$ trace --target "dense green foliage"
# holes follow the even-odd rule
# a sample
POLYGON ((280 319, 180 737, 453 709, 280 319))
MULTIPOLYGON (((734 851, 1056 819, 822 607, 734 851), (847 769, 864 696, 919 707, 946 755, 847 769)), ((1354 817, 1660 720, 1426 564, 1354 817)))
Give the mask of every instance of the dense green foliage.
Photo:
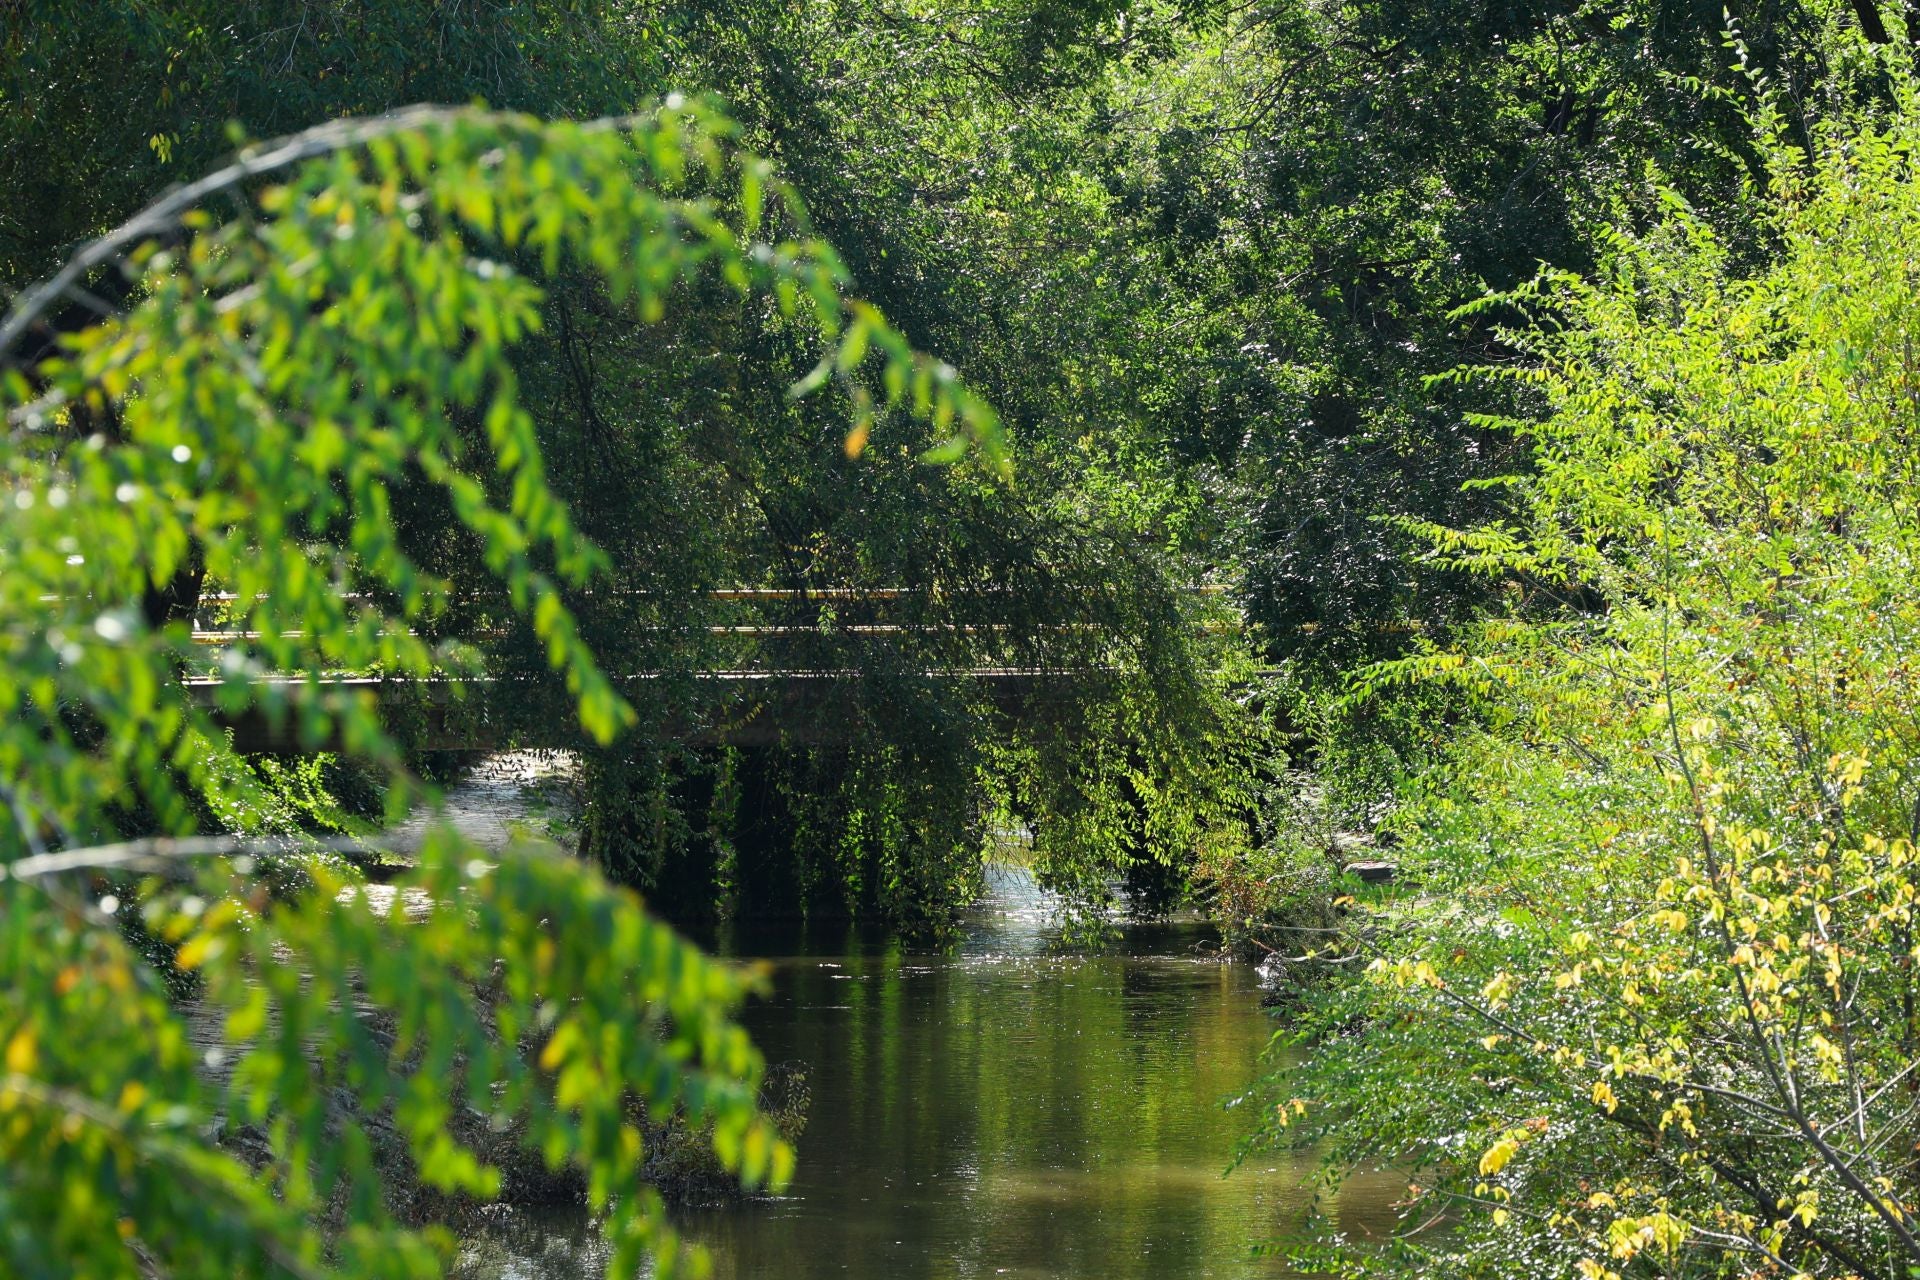
POLYGON ((482 96, 495 108, 587 117, 640 106, 658 80, 658 60, 600 4, 514 5, 479 10, 446 5, 361 3, 315 5, 289 0, 235 7, 215 0, 34 0, 11 7, 3 20, 7 55, 0 59, 0 184, 10 195, 0 222, 0 284, 18 290, 52 273, 74 249, 130 216, 170 182, 198 178, 230 152, 235 122, 258 137, 278 137, 344 115, 371 115, 422 102, 457 105, 482 96))
MULTIPOLYGON (((1759 82, 1778 87, 1795 133, 1879 91, 1848 6, 1799 2, 1728 23, 1717 5, 1510 8, 1004 1, 969 8, 862 1, 799 7, 715 0, 680 6, 516 5, 501 22, 474 8, 425 4, 257 5, 221 21, 194 3, 111 5, 93 22, 60 3, 29 5, 0 80, 17 205, 0 265, 20 285, 166 181, 217 156, 230 120, 256 135, 426 97, 571 114, 619 111, 664 88, 698 85, 724 94, 754 148, 776 160, 861 287, 913 341, 967 372, 1023 442, 1018 483, 996 487, 921 466, 897 443, 842 457, 845 408, 832 397, 788 398, 816 358, 804 326, 714 284, 692 288, 662 324, 639 324, 587 275, 563 272, 515 364, 555 488, 614 567, 608 591, 567 597, 584 635, 613 671, 659 675, 634 693, 638 730, 589 761, 588 847, 604 867, 688 913, 812 911, 937 922, 971 891, 979 848, 1010 823, 1031 829, 1048 882, 1099 903, 1115 876, 1178 886, 1198 847, 1229 850, 1257 833, 1247 769, 1275 766, 1274 747, 1224 694, 1245 681, 1245 646, 1208 628, 1247 617, 1266 656, 1287 663, 1271 719, 1312 732, 1329 765, 1331 818, 1369 824, 1400 773, 1427 755, 1435 705, 1331 704, 1341 670, 1467 618, 1486 595, 1472 577, 1425 560, 1389 515, 1464 524, 1498 515, 1501 495, 1460 482, 1511 468, 1513 445, 1473 416, 1515 407, 1509 387, 1425 383, 1463 359, 1510 358, 1486 314, 1455 313, 1484 289, 1517 286, 1540 262, 1587 269, 1594 226, 1656 207, 1648 164, 1731 231, 1734 253, 1759 251, 1741 186, 1760 161, 1743 122, 1759 82), (754 699, 696 677, 714 670, 862 670, 832 740, 715 751, 727 727, 767 714, 754 699), (927 675, 972 667, 1103 674, 1064 682, 1042 713, 1001 718, 980 687, 927 675), (738 586, 792 592, 746 605, 711 595, 738 586), (856 604, 832 591, 899 592, 856 604)), ((394 490, 400 542, 457 586, 440 634, 483 635, 496 672, 543 671, 542 641, 487 599, 488 566, 429 487, 394 490)))
POLYGON ((729 1016, 752 983, 706 960, 593 872, 534 848, 483 861, 451 836, 429 840, 415 868, 387 898, 282 843, 101 840, 132 826, 186 835, 207 820, 245 832, 268 774, 246 770, 182 676, 197 666, 188 625, 142 607, 186 566, 234 590, 247 637, 224 648, 208 689, 222 711, 254 710, 399 770, 396 752, 365 696, 329 687, 322 675, 372 668, 422 677, 460 669, 462 655, 413 631, 445 606, 448 584, 400 545, 388 491, 409 473, 435 488, 564 678, 587 734, 605 742, 632 716, 579 638, 554 583, 587 584, 607 563, 552 493, 506 350, 539 324, 541 291, 511 260, 596 272, 611 299, 658 317, 675 282, 706 273, 807 323, 860 403, 917 410, 1000 472, 1005 452, 995 416, 863 303, 842 301, 843 271, 821 241, 756 239, 770 205, 798 216, 764 162, 731 147, 725 118, 676 103, 643 118, 586 126, 433 109, 320 128, 256 152, 159 202, 24 298, 0 328, 0 348, 18 342, 89 266, 129 253, 140 275, 133 305, 58 341, 57 353, 7 373, 6 501, 0 505, 0 595, 4 899, 4 1237, 9 1275, 437 1275, 447 1237, 415 1234, 386 1203, 394 1156, 377 1156, 374 1120, 387 1116, 420 1183, 442 1192, 491 1197, 501 1178, 448 1125, 467 1106, 557 1167, 578 1167, 613 1246, 611 1274, 679 1256, 641 1173, 641 1121, 679 1107, 747 1184, 783 1180, 790 1155, 754 1104, 759 1060, 729 1016), (163 967, 202 979, 199 1005, 177 1006, 115 922, 164 944, 163 967), (209 1138, 257 1126, 263 1178, 209 1138), (246 217, 217 219, 206 202, 262 179, 246 217), (151 876, 126 898, 96 895, 95 874, 151 876), (732 183, 731 222, 698 189, 732 183))
POLYGON ((1897 125, 1885 132, 1822 131, 1812 163, 1778 131, 1767 133, 1774 264, 1751 271, 1682 203, 1646 234, 1614 236, 1596 278, 1551 273, 1507 300, 1537 319, 1504 332, 1550 412, 1511 425, 1532 448, 1535 471, 1514 481, 1515 520, 1462 533, 1426 529, 1440 558, 1503 582, 1508 605, 1460 644, 1373 668, 1369 681, 1448 680, 1485 700, 1486 728, 1461 735, 1422 797, 1397 814, 1410 862, 1446 910, 1385 900, 1350 949, 1374 981, 1334 989, 1303 1023, 1308 1032, 1361 1028, 1285 1081, 1271 1136, 1330 1137, 1338 1160, 1407 1160, 1425 1188, 1414 1219, 1445 1211, 1458 1228, 1415 1235, 1376 1260, 1389 1274, 1726 1274, 1889 1275, 1918 1265, 1912 1076, 1915 1061, 1914 686, 1913 324, 1920 313, 1910 262, 1920 203, 1912 106, 1903 88, 1897 125))
MULTIPOLYGON (((1332 1170, 1387 1158, 1416 1170, 1407 1239, 1317 1263, 1428 1274, 1903 1274, 1915 1257, 1912 600, 1914 104, 1905 11, 1870 0, 1564 3, 1068 0, 447 4, 431 0, 27 0, 0 20, 0 285, 26 299, 6 328, 9 501, 0 504, 0 781, 15 817, 0 854, 32 860, 131 834, 350 828, 330 794, 358 775, 408 802, 412 723, 320 685, 318 674, 486 675, 500 722, 579 721, 586 859, 671 917, 860 916, 938 932, 979 888, 984 858, 1012 846, 1079 912, 1203 902, 1242 944, 1284 957, 1291 1034, 1314 1049, 1268 1083, 1257 1142, 1326 1143, 1332 1170), (254 705, 340 762, 239 760, 219 727, 254 705), (85 247, 250 137, 282 136, 108 241, 85 247), (192 617, 214 591, 242 641, 195 648, 192 617), (1346 867, 1391 856, 1409 889, 1365 889, 1346 867), (595 126, 681 89, 723 100, 595 126)), ((77 872, 3 887, 23 920, 1 1033, 22 1122, 6 1139, 92 1160, 162 1132, 215 1197, 127 1174, 156 1198, 132 1236, 159 1251, 183 1212, 224 1249, 172 1269, 266 1265, 427 1266, 360 1190, 377 1177, 352 1142, 325 1159, 297 1040, 259 1036, 250 995, 332 955, 398 1030, 390 1054, 322 1064, 375 1101, 488 1020, 531 1053, 589 1031, 618 1043, 584 1094, 504 1049, 465 1068, 469 1097, 494 1087, 597 1176, 624 1240, 653 1220, 634 1189, 615 1077, 645 1105, 706 1097, 750 1172, 752 1058, 724 1023, 742 984, 683 949, 595 874, 528 858, 480 875, 449 847, 422 862, 437 914, 406 932, 320 869, 251 890, 155 883, 143 944, 267 981, 204 984, 238 1010, 239 1088, 280 1118, 267 1192, 194 1143, 223 1089, 197 1076, 148 974, 85 907, 77 872), (639 1011, 594 1004, 613 964, 692 975, 639 1011), (111 1042, 133 1057, 57 1056, 47 991, 111 1042), (485 955, 519 954, 541 980, 471 1006, 485 955), (375 952, 406 938, 451 948, 417 991, 375 952), (487 935, 456 945, 453 897, 499 909, 487 935), (535 920, 596 922, 543 958, 535 920), (646 1075, 653 1052, 696 1075, 646 1075)), ((110 1201, 77 1200, 60 1241, 5 1236, 24 1270, 79 1247, 123 1263, 110 1201)), ((478 1191, 488 1179, 429 1140, 438 1093, 396 1109, 430 1178, 478 1191)), ((353 1023, 329 1009, 314 1026, 355 1047, 353 1023)))
MULTIPOLYGON (((1130 340, 1123 310, 1048 308, 1072 323, 1049 334, 1028 302, 1061 287, 1091 302, 1102 287, 1084 250, 1060 262, 1066 229, 1028 245, 1054 218, 1049 165, 1073 146, 1070 134, 1000 140, 1026 106, 975 112, 969 61, 951 59, 932 16, 788 11, 776 6, 525 6, 497 24, 483 10, 427 4, 254 7, 221 23, 191 4, 124 5, 89 23, 61 4, 35 5, 0 79, 23 200, 2 260, 6 279, 22 284, 49 268, 69 238, 109 225, 174 173, 218 153, 228 119, 254 134, 418 98, 470 98, 557 115, 617 111, 671 86, 717 87, 732 97, 749 142, 778 162, 870 297, 922 348, 975 368, 970 380, 1008 408, 1024 457, 1013 486, 919 464, 920 444, 878 434, 872 447, 841 449, 849 411, 839 395, 788 396, 819 358, 807 326, 720 284, 691 284, 662 321, 641 323, 588 274, 563 268, 514 364, 554 488, 612 567, 595 592, 565 595, 583 636, 612 672, 650 677, 627 688, 637 728, 589 760, 588 848, 607 870, 699 917, 733 910, 875 914, 909 923, 945 920, 977 884, 979 849, 1010 821, 1034 828, 1042 872, 1088 904, 1106 900, 1113 875, 1165 864, 1153 877, 1177 887, 1186 849, 1173 835, 1232 823, 1239 716, 1221 672, 1237 649, 1221 599, 1185 590, 1226 576, 1214 557, 1189 555, 1192 529, 1207 523, 1200 497, 1137 439, 1129 390, 1111 381, 1130 340), (715 752, 729 726, 770 716, 753 697, 698 677, 712 670, 856 672, 828 738, 715 752), (987 690, 950 674, 985 668, 1063 675, 1032 714, 1001 715, 987 690), (725 797, 751 789, 749 812, 790 811, 800 841, 742 826, 725 797), (971 152, 1007 146, 935 207, 919 197, 971 152), (783 589, 780 601, 718 603, 716 589, 783 589), (107 86, 81 69, 122 62, 134 69, 107 86), (152 144, 123 125, 150 112, 161 127, 152 144), (891 592, 884 604, 836 603, 835 592, 891 592), (925 137, 882 139, 875 131, 925 122, 925 137), (907 50, 938 77, 924 80, 897 59, 907 50), (51 83, 71 110, 48 111, 51 83), (1110 761, 1134 775, 1117 788, 1110 761)), ((392 486, 398 544, 452 582, 451 605, 428 636, 485 636, 490 670, 515 677, 546 670, 545 643, 489 589, 493 570, 430 485, 392 486)), ((1112 15, 1097 7, 1015 5, 985 24, 989 62, 1019 96, 1083 91, 1112 57, 1098 49, 1112 15)), ((1106 198, 1082 182, 1080 223, 1096 227, 1106 198)))

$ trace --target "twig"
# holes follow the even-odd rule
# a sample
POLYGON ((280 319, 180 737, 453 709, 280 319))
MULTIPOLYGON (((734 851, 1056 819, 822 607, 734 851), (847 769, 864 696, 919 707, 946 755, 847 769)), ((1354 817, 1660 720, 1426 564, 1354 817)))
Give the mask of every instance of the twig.
POLYGON ((28 881, 75 871, 163 869, 186 860, 232 856, 287 857, 319 852, 372 855, 388 850, 359 838, 274 837, 225 836, 189 838, 149 838, 86 848, 37 854, 0 866, 0 880, 28 881))

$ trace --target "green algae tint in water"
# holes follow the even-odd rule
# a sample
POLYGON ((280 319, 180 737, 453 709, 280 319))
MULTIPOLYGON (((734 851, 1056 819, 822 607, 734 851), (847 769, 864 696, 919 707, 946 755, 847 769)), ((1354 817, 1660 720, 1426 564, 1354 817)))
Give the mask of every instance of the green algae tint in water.
MULTIPOLYGON (((1222 1104, 1250 1084, 1271 1029, 1248 966, 1215 964, 1194 951, 1210 933, 1196 926, 1134 927, 1112 952, 1048 954, 1044 907, 1023 877, 1001 874, 988 909, 955 955, 844 948, 838 955, 772 955, 774 991, 747 1019, 769 1060, 806 1062, 814 1099, 789 1195, 688 1216, 687 1230, 710 1247, 719 1280, 827 1277, 1218 1277, 1287 1275, 1282 1263, 1254 1259, 1251 1246, 1296 1230, 1309 1193, 1300 1186, 1311 1165, 1264 1159, 1222 1178, 1245 1119, 1222 1104)), ((1385 1230, 1404 1180, 1381 1174, 1348 1187, 1334 1213, 1348 1231, 1385 1230)))
MULTIPOLYGON (((684 1230, 711 1250, 716 1280, 1086 1278, 1288 1277, 1283 1262, 1253 1257, 1253 1246, 1297 1231, 1311 1193, 1302 1186, 1313 1162, 1267 1157, 1222 1177, 1248 1118, 1223 1105, 1256 1078, 1260 1052, 1273 1031, 1249 966, 1217 964, 1203 954, 1213 932, 1198 925, 1133 926, 1114 947, 1092 955, 1054 952, 1049 907, 1024 874, 996 872, 989 899, 955 952, 932 956, 843 936, 735 935, 727 949, 769 961, 773 991, 744 1018, 770 1062, 804 1062, 813 1097, 794 1180, 785 1197, 681 1214, 684 1230)), ((506 1218, 469 1247, 462 1273, 485 1280, 571 1280, 600 1275, 605 1262, 579 1214, 506 1218)), ((1350 1235, 1389 1230, 1405 1179, 1382 1173, 1352 1182, 1329 1212, 1350 1235)))

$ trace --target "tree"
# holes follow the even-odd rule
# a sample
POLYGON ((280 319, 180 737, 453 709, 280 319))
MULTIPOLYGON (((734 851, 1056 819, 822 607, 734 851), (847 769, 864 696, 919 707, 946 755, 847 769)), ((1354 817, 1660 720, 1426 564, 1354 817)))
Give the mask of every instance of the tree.
POLYGON ((437 1273, 445 1236, 402 1226, 386 1203, 369 1123, 389 1115, 426 1186, 485 1198, 500 1178, 446 1128, 458 1108, 471 1108, 547 1159, 582 1171, 623 1275, 649 1250, 669 1269, 681 1255, 639 1173, 638 1114, 681 1107, 747 1183, 783 1180, 791 1157, 753 1104, 759 1060, 730 1016, 752 982, 700 955, 585 867, 523 848, 489 864, 448 834, 431 840, 393 907, 380 906, 351 873, 292 848, 191 836, 205 820, 245 835, 259 786, 181 675, 199 670, 186 621, 151 622, 139 602, 191 560, 234 595, 248 634, 211 672, 218 711, 261 713, 386 764, 405 795, 398 755, 369 703, 328 688, 325 675, 373 669, 420 678, 470 671, 473 652, 417 634, 449 601, 449 583, 402 545, 389 495, 404 482, 436 488, 565 679, 587 731, 604 742, 632 715, 578 636, 555 584, 586 584, 606 563, 553 493, 508 350, 541 323, 542 288, 524 271, 592 270, 615 300, 654 320, 699 276, 767 297, 825 348, 812 382, 838 381, 873 415, 894 405, 932 421, 941 457, 977 451, 989 476, 1004 474, 1006 452, 994 413, 865 304, 843 299, 844 271, 767 165, 733 145, 725 117, 678 99, 645 116, 581 125, 437 108, 331 123, 262 147, 156 202, 25 296, 0 328, 0 351, 18 351, 50 311, 124 258, 133 273, 130 306, 58 341, 54 354, 6 369, 6 489, 0 520, 0 778, 11 819, 0 836, 0 1052, 1 1255, 17 1275, 424 1275, 437 1273), (194 977, 223 1016, 207 1054, 116 922, 159 940, 164 968, 194 977), (262 1178, 208 1136, 243 1122, 265 1131, 262 1178), (96 901, 94 875, 142 877, 96 901), (223 221, 211 209, 231 196, 242 211, 223 221), (104 844, 128 828, 162 836, 104 844))
POLYGON ((1152 266, 1177 284, 1173 306, 1140 308, 1141 346, 1176 353, 1151 391, 1173 448, 1220 471, 1245 519, 1240 531, 1250 616, 1267 627, 1273 655, 1333 673, 1400 650, 1410 622, 1441 629, 1473 614, 1477 584, 1426 562, 1385 516, 1416 515, 1464 526, 1496 517, 1500 494, 1461 482, 1512 469, 1509 441, 1475 426, 1475 414, 1516 411, 1515 388, 1426 382, 1458 363, 1504 359, 1487 311, 1456 311, 1488 290, 1507 291, 1542 265, 1589 271, 1597 228, 1656 216, 1650 168, 1745 248, 1742 186, 1759 164, 1743 121, 1760 83, 1774 85, 1797 130, 1845 111, 1864 93, 1851 12, 1829 0, 1763 6, 1751 14, 1696 3, 1482 5, 1368 0, 1353 5, 1257 4, 1222 20, 1165 74, 1113 96, 1111 146, 1131 150, 1114 183, 1133 219, 1126 240, 1158 250, 1152 266), (1144 100, 1169 102, 1172 110, 1140 111, 1144 100))
POLYGON ((1823 129, 1811 166, 1774 117, 1761 117, 1778 262, 1751 270, 1680 199, 1647 234, 1616 233, 1596 278, 1554 273, 1504 299, 1531 319, 1502 333, 1530 362, 1509 371, 1543 391, 1547 414, 1507 424, 1531 445, 1533 472, 1513 479, 1517 519, 1464 532, 1414 525, 1454 567, 1495 575, 1511 605, 1466 644, 1375 668, 1370 680, 1454 680, 1483 697, 1492 728, 1467 736, 1450 769, 1403 817, 1413 871, 1456 908, 1375 917, 1370 982, 1340 988, 1302 1028, 1359 1032, 1322 1048, 1324 1063, 1275 1080, 1284 1105, 1267 1133, 1334 1134, 1339 1156, 1409 1160, 1417 1169, 1419 1220, 1443 1209, 1462 1222, 1457 1235, 1415 1234, 1384 1255, 1396 1274, 1903 1274, 1920 1263, 1915 1128, 1914 646, 1920 618, 1909 569, 1915 546, 1911 404, 1916 296, 1908 259, 1920 212, 1913 97, 1903 83, 1897 122, 1884 130, 1823 129))
POLYGON ((212 169, 232 149, 229 126, 236 122, 253 137, 277 137, 346 115, 375 115, 417 102, 474 102, 551 117, 589 118, 631 109, 665 90, 660 45, 628 8, 594 0, 555 5, 484 8, 409 0, 312 5, 296 0, 268 0, 238 8, 212 0, 27 0, 0 17, 0 135, 7 139, 0 179, 12 196, 0 218, 0 287, 22 289, 56 269, 72 252, 132 215, 166 185, 212 169))

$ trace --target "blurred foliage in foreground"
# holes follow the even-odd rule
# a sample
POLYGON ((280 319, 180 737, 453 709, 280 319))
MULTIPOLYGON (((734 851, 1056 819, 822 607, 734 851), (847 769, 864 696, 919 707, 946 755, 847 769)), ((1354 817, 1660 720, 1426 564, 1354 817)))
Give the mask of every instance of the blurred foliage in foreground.
POLYGON ((542 289, 526 272, 592 271, 613 300, 655 319, 681 284, 700 277, 762 296, 817 337, 820 375, 941 425, 934 448, 976 451, 989 478, 1007 465, 995 416, 863 303, 844 301, 838 259, 803 231, 765 239, 770 214, 792 232, 802 214, 767 165, 734 146, 726 118, 679 101, 643 116, 582 126, 433 108, 327 125, 256 150, 152 206, 22 299, 0 329, 0 348, 20 349, 45 317, 124 256, 135 278, 130 303, 6 371, 6 444, 0 506, 0 910, 0 1220, 0 1259, 14 1276, 438 1275, 449 1239, 394 1220, 370 1126, 390 1122, 425 1187, 486 1199, 500 1178, 447 1132, 456 1109, 470 1108, 584 1181, 625 1276, 650 1252, 666 1270, 682 1256, 641 1176, 641 1124, 678 1108, 747 1185, 783 1182, 792 1156, 754 1104, 760 1060, 731 1018, 751 979, 705 959, 586 866, 531 848, 485 861, 448 834, 435 835, 390 898, 291 845, 191 837, 204 822, 244 833, 271 804, 179 677, 191 660, 190 626, 164 596, 209 576, 234 592, 249 636, 220 666, 218 707, 260 712, 394 768, 395 795, 412 793, 370 705, 323 684, 325 672, 374 668, 422 677, 460 669, 467 655, 416 634, 446 604, 448 583, 401 547, 388 494, 403 478, 435 487, 567 684, 587 733, 604 742, 632 716, 580 640, 556 584, 584 585, 606 566, 552 490, 507 350, 540 324, 542 289), (122 931, 147 938, 167 970, 197 980, 199 1002, 179 1007, 122 931), (260 1170, 223 1151, 216 1135, 253 1129, 260 1170), (101 845, 127 827, 184 836, 101 845))

